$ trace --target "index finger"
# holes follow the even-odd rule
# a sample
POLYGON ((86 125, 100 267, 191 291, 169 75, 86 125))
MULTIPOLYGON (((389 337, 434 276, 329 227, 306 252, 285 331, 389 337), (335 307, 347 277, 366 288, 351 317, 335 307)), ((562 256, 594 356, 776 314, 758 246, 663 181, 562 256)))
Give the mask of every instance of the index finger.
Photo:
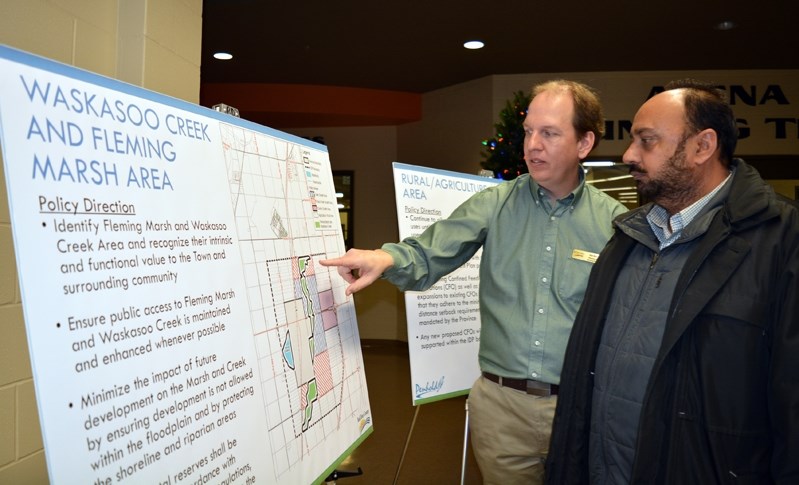
POLYGON ((338 258, 322 259, 318 261, 322 266, 340 266, 344 264, 343 261, 343 257, 336 257, 338 258))

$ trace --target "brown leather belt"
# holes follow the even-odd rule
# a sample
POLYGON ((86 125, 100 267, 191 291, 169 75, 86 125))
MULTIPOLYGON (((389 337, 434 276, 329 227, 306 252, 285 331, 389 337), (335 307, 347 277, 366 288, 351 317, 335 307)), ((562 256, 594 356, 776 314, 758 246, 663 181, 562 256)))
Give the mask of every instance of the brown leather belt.
POLYGON ((558 394, 559 386, 555 384, 549 384, 535 380, 508 378, 501 377, 484 371, 482 374, 485 378, 502 386, 525 392, 529 394, 542 397, 546 397, 558 394))

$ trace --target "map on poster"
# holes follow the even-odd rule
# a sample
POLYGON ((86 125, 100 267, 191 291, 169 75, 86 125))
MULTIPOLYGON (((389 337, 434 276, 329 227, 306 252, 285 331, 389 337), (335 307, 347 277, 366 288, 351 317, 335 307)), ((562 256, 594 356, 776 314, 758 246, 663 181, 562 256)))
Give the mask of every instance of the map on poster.
MULTIPOLYGON (((221 136, 228 182, 245 272, 244 277, 250 302, 253 329, 266 392, 267 426, 278 476, 300 465, 304 457, 340 427, 341 420, 368 406, 353 304, 336 304, 343 294, 334 295, 332 272, 314 262, 335 252, 343 253, 339 218, 334 192, 322 175, 330 166, 318 163, 318 156, 304 146, 227 124, 221 124, 221 136)), ((358 416, 359 428, 369 424, 368 416, 358 416)))
POLYGON ((317 264, 317 260, 343 254, 344 247, 327 149, 315 143, 0 45, 0 137, 24 316, 50 483, 320 483, 373 431, 354 305, 337 273, 317 264))
MULTIPOLYGON (((482 250, 478 252, 458 269, 440 279, 436 284, 424 292, 406 291, 405 296, 411 370, 412 401, 417 405, 466 394, 479 374, 478 352, 480 339, 479 268, 482 250)), ((501 182, 497 179, 394 162, 393 169, 400 238, 416 236, 438 220, 448 217, 461 204, 477 192, 501 182)))

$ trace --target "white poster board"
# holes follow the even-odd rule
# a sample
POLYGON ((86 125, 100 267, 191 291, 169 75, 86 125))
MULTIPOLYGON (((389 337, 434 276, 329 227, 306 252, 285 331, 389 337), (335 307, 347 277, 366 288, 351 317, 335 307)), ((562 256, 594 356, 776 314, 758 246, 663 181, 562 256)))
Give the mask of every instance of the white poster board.
MULTIPOLYGON (((479 265, 482 249, 460 268, 444 277, 431 288, 423 292, 406 291, 405 295, 411 372, 412 400, 417 405, 466 394, 480 373, 477 355, 480 337, 479 288, 479 265)), ((398 163, 394 162, 393 169, 400 239, 421 234, 429 225, 450 215, 454 209, 475 193, 501 181, 496 179, 398 163)))
POLYGON ((353 302, 344 294, 345 281, 315 261, 345 252, 326 147, 188 103, 0 46, 0 135, 23 306, 50 483, 319 483, 373 430, 353 302))

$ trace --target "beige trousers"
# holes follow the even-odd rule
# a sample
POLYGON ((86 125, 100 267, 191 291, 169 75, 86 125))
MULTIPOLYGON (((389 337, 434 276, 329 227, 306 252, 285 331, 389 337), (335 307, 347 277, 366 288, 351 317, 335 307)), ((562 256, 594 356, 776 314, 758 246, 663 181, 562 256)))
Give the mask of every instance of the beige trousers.
POLYGON ((485 485, 540 484, 544 479, 544 466, 549 444, 557 397, 541 397, 530 395, 524 392, 501 386, 481 376, 477 380, 471 390, 468 398, 469 426, 472 445, 485 485))

